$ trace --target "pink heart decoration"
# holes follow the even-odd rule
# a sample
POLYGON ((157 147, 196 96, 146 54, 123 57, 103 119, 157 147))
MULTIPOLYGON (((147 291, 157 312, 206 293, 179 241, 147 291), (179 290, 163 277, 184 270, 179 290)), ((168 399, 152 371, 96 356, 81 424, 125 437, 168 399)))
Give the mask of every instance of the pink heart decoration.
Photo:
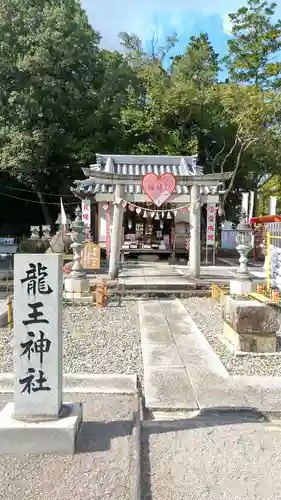
POLYGON ((151 172, 143 176, 142 183, 142 187, 145 193, 156 206, 159 207, 168 200, 174 191, 176 186, 176 180, 173 174, 169 173, 165 173, 159 176, 151 172))

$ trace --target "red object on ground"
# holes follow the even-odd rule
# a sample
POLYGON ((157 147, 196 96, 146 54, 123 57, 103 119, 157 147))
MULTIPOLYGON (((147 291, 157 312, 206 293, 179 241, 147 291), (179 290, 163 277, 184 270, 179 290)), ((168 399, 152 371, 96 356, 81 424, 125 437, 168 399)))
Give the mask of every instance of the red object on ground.
POLYGON ((65 266, 63 266, 63 272, 67 274, 70 274, 72 270, 69 268, 65 266))
POLYGON ((276 222, 281 222, 281 216, 273 215, 267 215, 269 216, 252 217, 250 220, 250 224, 254 225, 257 224, 262 224, 276 222))

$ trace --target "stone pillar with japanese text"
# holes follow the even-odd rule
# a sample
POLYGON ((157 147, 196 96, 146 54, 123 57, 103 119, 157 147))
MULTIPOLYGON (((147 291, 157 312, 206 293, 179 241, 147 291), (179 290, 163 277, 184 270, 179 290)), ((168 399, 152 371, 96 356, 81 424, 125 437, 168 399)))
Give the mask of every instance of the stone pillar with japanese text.
POLYGON ((62 400, 62 270, 63 264, 62 255, 40 254, 40 261, 37 254, 34 258, 25 254, 20 254, 15 257, 14 281, 16 285, 14 295, 14 371, 15 375, 14 388, 14 417, 20 419, 26 419, 42 417, 50 419, 58 418, 61 410, 62 400))
POLYGON ((58 254, 17 254, 15 258, 14 271, 14 400, 6 405, 0 413, 0 454, 19 454, 74 453, 76 440, 82 418, 82 407, 80 403, 63 403, 63 342, 62 313, 63 281, 62 277, 63 257, 58 254))

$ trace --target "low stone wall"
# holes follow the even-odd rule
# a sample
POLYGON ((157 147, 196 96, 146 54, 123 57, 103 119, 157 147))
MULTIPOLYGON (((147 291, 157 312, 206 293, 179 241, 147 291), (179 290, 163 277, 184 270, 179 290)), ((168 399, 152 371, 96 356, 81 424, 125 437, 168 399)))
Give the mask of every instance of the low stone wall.
POLYGON ((224 327, 223 332, 225 336, 238 351, 251 352, 259 352, 263 353, 276 351, 276 333, 279 329, 281 316, 279 307, 263 303, 251 298, 228 295, 223 298, 223 305, 222 312, 224 323, 224 327))

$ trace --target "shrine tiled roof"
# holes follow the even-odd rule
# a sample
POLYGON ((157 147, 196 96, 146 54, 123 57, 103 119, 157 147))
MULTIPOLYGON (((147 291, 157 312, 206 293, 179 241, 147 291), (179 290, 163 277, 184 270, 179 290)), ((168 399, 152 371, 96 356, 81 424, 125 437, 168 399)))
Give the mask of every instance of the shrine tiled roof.
MULTIPOLYGON (((197 165, 197 156, 162 156, 120 155, 102 155, 96 154, 97 163, 92 165, 88 168, 84 168, 83 171, 88 178, 82 181, 77 181, 75 188, 72 189, 75 194, 82 197, 93 196, 97 194, 114 194, 115 186, 96 183, 94 177, 99 172, 107 172, 111 174, 137 175, 141 177, 148 173, 152 172, 157 175, 161 175, 165 173, 171 173, 176 176, 203 176, 203 167, 197 165)), ((139 194, 145 194, 140 184, 132 184, 128 183, 125 187, 125 193, 130 195, 139 194)), ((202 186, 201 190, 201 194, 215 194, 220 188, 215 185, 213 186, 202 186)), ((184 185, 176 185, 175 194, 190 194, 190 186, 184 185)))

